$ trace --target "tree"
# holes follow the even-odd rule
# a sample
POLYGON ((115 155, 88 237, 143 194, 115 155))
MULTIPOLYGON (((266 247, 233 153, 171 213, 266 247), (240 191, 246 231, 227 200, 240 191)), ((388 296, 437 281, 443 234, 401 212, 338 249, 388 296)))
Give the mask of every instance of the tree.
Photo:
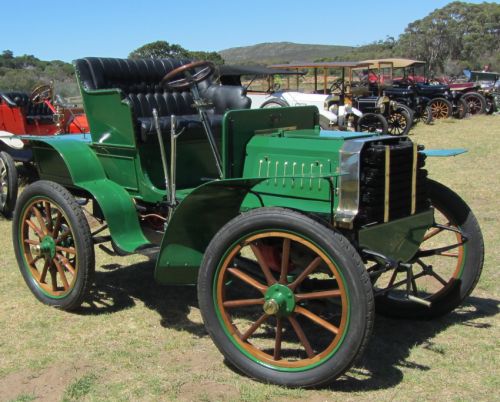
POLYGON ((171 57, 176 58, 189 58, 189 52, 185 49, 179 45, 175 44, 170 44, 166 41, 156 41, 144 45, 136 49, 129 54, 129 58, 167 58, 171 57))
POLYGON ((199 60, 210 61, 214 63, 219 65, 224 64, 224 60, 220 55, 220 54, 216 52, 194 51, 190 51, 189 54, 188 58, 195 60, 199 60))
POLYGON ((190 51, 177 44, 170 44, 166 41, 156 41, 144 45, 136 49, 129 54, 128 58, 184 58, 196 60, 206 60, 211 61, 216 64, 223 64, 224 62, 223 58, 216 52, 194 51, 190 51))

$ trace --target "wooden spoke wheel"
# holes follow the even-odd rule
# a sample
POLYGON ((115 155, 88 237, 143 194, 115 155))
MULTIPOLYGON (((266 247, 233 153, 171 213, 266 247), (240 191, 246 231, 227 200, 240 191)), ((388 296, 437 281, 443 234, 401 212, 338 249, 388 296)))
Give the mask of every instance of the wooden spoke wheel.
POLYGON ((18 176, 15 164, 11 156, 5 152, 0 152, 0 213, 10 219, 16 203, 18 191, 18 176))
POLYGON ((435 226, 429 229, 425 235, 419 250, 411 262, 410 282, 408 279, 408 271, 403 269, 390 271, 382 275, 376 282, 376 292, 383 291, 377 298, 377 310, 389 316, 430 318, 447 313, 456 307, 471 293, 477 282, 482 270, 484 250, 482 235, 476 219, 471 211, 460 197, 445 186, 433 181, 429 181, 430 198, 435 211, 435 226), (408 290, 411 295, 429 302, 429 307, 408 299, 408 290))
POLYGON ((453 114, 454 117, 458 119, 462 119, 466 117, 469 112, 469 108, 467 102, 462 98, 461 98, 456 101, 456 105, 453 114))
POLYGON ((484 96, 476 92, 470 92, 465 94, 462 98, 466 101, 468 106, 468 110, 471 115, 482 114, 486 112, 487 104, 486 100, 484 96))
POLYGON ((451 103, 447 100, 443 98, 435 98, 429 102, 428 106, 430 106, 431 112, 433 119, 444 119, 450 117, 452 113, 453 107, 451 103))
POLYGON ((388 134, 396 136, 407 135, 412 125, 412 119, 409 114, 406 110, 402 108, 398 108, 391 113, 387 118, 388 128, 388 134))
POLYGON ((15 212, 13 230, 13 238, 16 255, 22 274, 30 289, 38 299, 47 304, 67 310, 74 309, 80 305, 88 290, 94 269, 94 253, 88 225, 83 212, 69 192, 58 184, 45 181, 39 181, 27 187, 19 199, 19 205, 15 212))
POLYGON ((279 209, 265 208, 238 217, 225 226, 212 242, 200 270, 199 285, 200 306, 207 329, 222 353, 239 369, 255 378, 289 386, 312 386, 331 381, 347 369, 361 350, 369 333, 372 321, 371 300, 371 286, 362 280, 367 272, 361 268, 359 258, 353 249, 354 257, 346 254, 341 245, 350 248, 347 240, 316 222, 297 213, 279 209))

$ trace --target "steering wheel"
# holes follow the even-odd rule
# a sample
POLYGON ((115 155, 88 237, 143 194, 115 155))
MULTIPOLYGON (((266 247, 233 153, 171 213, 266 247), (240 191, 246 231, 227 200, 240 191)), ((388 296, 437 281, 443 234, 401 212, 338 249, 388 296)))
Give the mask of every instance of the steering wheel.
POLYGON ((166 74, 161 80, 160 85, 165 88, 176 89, 185 89, 192 86, 194 84, 202 81, 209 76, 215 71, 215 66, 212 62, 206 61, 196 61, 179 67, 166 74), (199 69, 199 71, 194 71, 195 69, 199 69), (183 78, 179 78, 180 75, 183 78))
POLYGON ((338 91, 342 93, 344 89, 344 82, 341 80, 337 80, 333 82, 329 89, 330 93, 335 93, 335 91, 338 91))
POLYGON ((30 96, 30 101, 34 104, 38 104, 42 103, 46 100, 51 100, 53 96, 53 89, 52 85, 48 84, 44 84, 35 88, 32 92, 30 96))

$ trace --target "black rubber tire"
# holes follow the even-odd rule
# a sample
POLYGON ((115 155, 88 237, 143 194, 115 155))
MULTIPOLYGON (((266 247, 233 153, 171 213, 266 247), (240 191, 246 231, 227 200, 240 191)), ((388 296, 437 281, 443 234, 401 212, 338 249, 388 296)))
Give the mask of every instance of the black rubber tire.
POLYGON ((462 98, 468 103, 468 109, 470 114, 472 115, 481 114, 485 114, 487 105, 485 97, 479 93, 475 92, 469 92, 464 94, 462 98))
POLYGON ((373 293, 369 277, 359 255, 346 238, 332 229, 325 226, 300 213, 280 208, 259 208, 243 214, 230 221, 215 235, 208 247, 199 270, 198 283, 198 300, 204 322, 207 330, 217 347, 230 363, 246 375, 264 382, 291 387, 310 387, 328 384, 347 370, 362 353, 367 343, 373 327, 374 311, 373 293), (225 257, 226 252, 245 236, 266 230, 273 231, 286 231, 313 242, 330 258, 335 261, 337 267, 344 278, 344 285, 349 292, 350 314, 349 322, 342 343, 336 346, 334 354, 325 358, 323 363, 311 368, 306 368, 302 371, 284 371, 251 359, 241 352, 226 333, 217 314, 213 289, 218 269, 225 257))
POLYGON ((405 104, 401 103, 397 103, 396 108, 396 109, 401 108, 407 112, 410 117, 412 125, 412 126, 416 124, 417 121, 415 117, 415 112, 412 108, 405 104))
POLYGON ((433 205, 438 209, 455 225, 466 234, 469 240, 465 244, 466 250, 462 274, 447 290, 436 297, 431 296, 429 300, 432 304, 430 308, 411 301, 396 300, 387 295, 380 295, 376 297, 376 306, 377 312, 387 316, 402 318, 411 318, 428 319, 437 317, 447 314, 460 305, 468 295, 472 292, 480 277, 484 259, 484 246, 482 234, 478 223, 473 213, 467 204, 457 194, 447 187, 433 180, 429 180, 429 196, 433 205))
POLYGON ((496 106, 494 98, 491 94, 485 94, 487 95, 482 95, 485 97, 486 105, 485 113, 488 114, 493 114, 496 110, 496 106))
POLYGON ((453 106, 451 102, 444 98, 435 98, 431 100, 430 100, 426 107, 430 107, 432 114, 433 119, 437 119, 448 118, 452 115, 453 110, 453 106), (433 105, 439 103, 446 106, 447 110, 444 114, 445 115, 439 115, 435 113, 433 109, 433 105))
POLYGON ((11 218, 15 207, 18 194, 18 173, 13 158, 7 153, 2 151, 0 154, 0 213, 7 218, 11 218))
POLYGON ((285 101, 281 99, 277 98, 272 98, 268 100, 261 105, 260 108, 268 108, 285 107, 289 107, 289 104, 285 101))
POLYGON ((35 297, 43 303, 63 310, 70 311, 79 307, 88 293, 92 283, 95 267, 95 254, 89 226, 82 209, 76 202, 72 194, 58 183, 42 180, 30 185, 24 190, 19 198, 14 214, 12 230, 13 244, 18 265, 25 281, 35 297), (64 215, 72 234, 73 245, 77 251, 76 264, 78 268, 74 282, 68 294, 62 297, 52 297, 43 291, 31 273, 28 267, 20 245, 21 227, 24 210, 37 197, 42 197, 58 207, 64 215))
POLYGON ((468 103, 467 103, 463 97, 458 99, 457 99, 456 103, 454 107, 453 116, 454 117, 458 119, 462 119, 466 117, 469 113, 468 103))
POLYGON ((383 115, 374 113, 364 113, 361 117, 358 122, 357 128, 358 132, 370 132, 380 134, 388 134, 388 123, 386 119, 383 115))
POLYGON ((408 134, 413 124, 413 120, 409 112, 402 107, 399 107, 394 109, 387 119, 388 127, 388 134, 395 136, 402 136, 408 134))
POLYGON ((426 106, 420 120, 425 124, 428 125, 432 124, 434 118, 433 118, 431 110, 429 106, 426 106))

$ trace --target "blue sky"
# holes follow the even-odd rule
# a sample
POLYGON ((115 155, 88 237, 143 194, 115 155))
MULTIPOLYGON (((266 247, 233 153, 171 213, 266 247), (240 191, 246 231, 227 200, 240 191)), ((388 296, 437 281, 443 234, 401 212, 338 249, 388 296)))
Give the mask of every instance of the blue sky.
MULTIPOLYGON (((424 17, 430 12, 451 2, 447 0, 353 0, 308 1, 304 0, 252 0, 248 1, 194 0, 187 1, 177 0, 123 0, 43 1, 37 0, 11 1, 2 2, 2 34, 0 38, 0 50, 11 49, 15 55, 32 54, 43 60, 59 59, 66 61, 85 56, 126 57, 129 52, 142 45, 157 40, 163 40, 179 44, 189 50, 215 51, 233 47, 251 45, 256 43, 285 41, 303 43, 347 45, 360 45, 391 36, 397 37, 410 22, 424 17)), ((477 4, 482 1, 468 0, 477 4)))

